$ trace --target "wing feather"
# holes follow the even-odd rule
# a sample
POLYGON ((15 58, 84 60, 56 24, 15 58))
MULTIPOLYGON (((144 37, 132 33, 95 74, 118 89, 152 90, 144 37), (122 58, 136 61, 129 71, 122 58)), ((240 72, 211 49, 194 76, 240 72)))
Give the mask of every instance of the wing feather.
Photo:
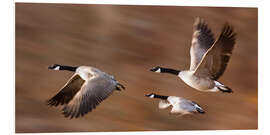
POLYGON ((74 74, 68 81, 55 96, 48 100, 47 102, 49 106, 58 106, 60 103, 60 105, 67 104, 74 96, 80 89, 83 84, 86 81, 82 79, 78 74, 74 74))
POLYGON ((96 77, 88 81, 83 85, 81 90, 77 93, 71 101, 63 107, 63 114, 67 117, 73 118, 75 116, 76 118, 84 115, 96 108, 100 103, 112 94, 116 87, 116 82, 113 80, 112 79, 100 76, 101 77, 96 77), (75 106, 75 109, 71 109, 74 108, 75 106))
POLYGON ((198 17, 195 20, 193 28, 193 33, 192 42, 190 50, 190 55, 191 59, 190 64, 190 70, 193 71, 196 69, 201 60, 203 56, 207 51, 213 44, 214 43, 214 39, 213 35, 211 31, 208 27, 204 20, 198 17))
POLYGON ((223 25, 222 31, 218 38, 214 44, 207 52, 203 57, 203 58, 195 71, 195 74, 201 76, 210 76, 211 79, 216 80, 223 74, 226 68, 229 61, 230 57, 232 53, 233 48, 235 44, 236 37, 236 33, 233 31, 233 27, 227 23, 223 25))

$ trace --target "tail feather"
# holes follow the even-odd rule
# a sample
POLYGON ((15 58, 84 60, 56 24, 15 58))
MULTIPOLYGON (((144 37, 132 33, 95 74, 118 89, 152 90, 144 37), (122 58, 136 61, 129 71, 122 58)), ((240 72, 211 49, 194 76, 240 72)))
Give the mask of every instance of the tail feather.
POLYGON ((201 108, 196 108, 196 110, 200 113, 205 113, 205 111, 201 108))
POLYGON ((200 106, 196 104, 195 107, 197 111, 197 112, 201 113, 205 113, 205 112, 200 106))
POLYGON ((228 87, 223 85, 224 86, 217 86, 218 89, 223 92, 232 93, 233 92, 232 89, 228 87))
POLYGON ((233 92, 232 89, 224 85, 217 81, 215 81, 215 84, 218 89, 223 92, 232 93, 233 92))
POLYGON ((117 82, 116 89, 116 90, 121 91, 121 89, 125 90, 125 88, 122 84, 118 83, 117 82))

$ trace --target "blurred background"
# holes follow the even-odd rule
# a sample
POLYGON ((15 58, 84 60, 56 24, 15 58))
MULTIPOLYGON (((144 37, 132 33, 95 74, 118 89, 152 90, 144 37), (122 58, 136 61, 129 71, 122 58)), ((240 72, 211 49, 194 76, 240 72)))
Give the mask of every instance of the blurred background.
POLYGON ((156 131, 179 130, 216 130, 239 129, 257 129, 258 109, 258 95, 258 60, 258 23, 257 8, 234 8, 200 7, 160 6, 140 6, 106 5, 54 4, 34 4, 16 3, 16 48, 16 93, 15 97, 16 123, 16 132, 43 132, 110 131, 156 131), (150 68, 157 65, 179 69, 188 69, 190 60, 189 52, 194 18, 198 16, 204 18, 215 35, 219 33, 224 23, 229 22, 233 25, 238 35, 232 57, 224 74, 219 81, 232 88, 235 93, 205 93, 194 90, 174 76, 149 72, 150 68), (46 107, 46 100, 55 95, 71 76, 71 72, 60 72, 48 70, 48 66, 54 63, 74 66, 87 65, 96 67, 114 76, 120 82, 126 86, 126 91, 115 92, 92 112, 79 119, 66 119, 61 113, 61 107, 46 107), (206 114, 180 117, 170 116, 168 110, 158 110, 158 100, 153 100, 143 96, 152 92, 164 95, 180 96, 197 102, 206 110, 206 114))

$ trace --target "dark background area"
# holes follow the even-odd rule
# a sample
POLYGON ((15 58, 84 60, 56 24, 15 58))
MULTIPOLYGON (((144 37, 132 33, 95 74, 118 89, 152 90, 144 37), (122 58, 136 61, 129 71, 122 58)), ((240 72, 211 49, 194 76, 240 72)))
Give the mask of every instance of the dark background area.
POLYGON ((32 4, 16 3, 16 81, 15 104, 16 116, 16 132, 57 132, 80 131, 152 131, 183 130, 257 129, 258 109, 258 90, 258 55, 257 8, 233 8, 199 7, 153 6, 88 5, 68 4, 32 4), (232 88, 235 93, 207 93, 196 91, 174 76, 149 72, 150 68, 157 65, 179 69, 189 69, 189 50, 191 42, 193 21, 198 16, 204 18, 217 36, 225 22, 230 22, 238 33, 237 42, 227 69, 219 81, 232 88), (61 108, 51 108, 46 105, 46 101, 60 89, 73 74, 69 72, 60 72, 48 70, 48 66, 54 63, 73 66, 82 65, 87 65, 96 67, 110 74, 114 75, 117 80, 126 86, 126 91, 116 92, 102 103, 92 112, 81 118, 71 120, 64 118, 61 112, 61 108), (197 102, 206 110, 206 114, 180 117, 171 116, 168 114, 169 110, 158 110, 158 100, 152 100, 143 96, 151 92, 166 95, 180 96, 197 102))

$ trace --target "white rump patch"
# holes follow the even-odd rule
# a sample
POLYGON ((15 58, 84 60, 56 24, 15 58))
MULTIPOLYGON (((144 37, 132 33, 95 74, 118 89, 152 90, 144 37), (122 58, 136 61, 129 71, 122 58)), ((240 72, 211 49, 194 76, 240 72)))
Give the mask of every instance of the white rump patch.
POLYGON ((154 98, 154 94, 153 93, 150 97, 149 95, 149 98, 154 98))
POLYGON ((214 81, 216 86, 224 86, 224 85, 217 81, 214 81))
POLYGON ((196 108, 203 109, 201 107, 196 104, 194 105, 196 108))

